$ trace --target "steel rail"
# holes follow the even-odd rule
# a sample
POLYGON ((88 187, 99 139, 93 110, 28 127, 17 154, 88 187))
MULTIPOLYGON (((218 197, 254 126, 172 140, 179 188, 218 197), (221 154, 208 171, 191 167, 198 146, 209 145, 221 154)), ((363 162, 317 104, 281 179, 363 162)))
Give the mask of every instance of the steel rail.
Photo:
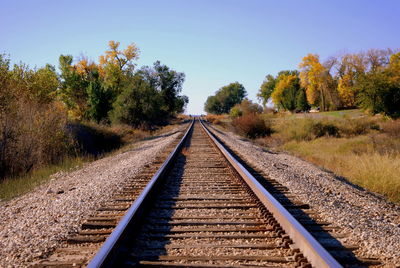
POLYGON ((90 262, 87 267, 92 268, 96 268, 100 267, 111 266, 114 258, 116 256, 117 246, 124 239, 124 235, 127 231, 128 227, 133 221, 139 217, 143 208, 151 193, 154 189, 156 185, 162 177, 179 151, 187 137, 194 124, 194 120, 192 120, 191 124, 181 140, 162 165, 153 176, 149 182, 131 206, 127 211, 121 220, 110 235, 106 240, 100 249, 94 257, 90 262))
POLYGON ((243 165, 236 160, 213 135, 203 123, 202 120, 199 120, 202 126, 205 131, 221 152, 250 188, 267 209, 271 212, 282 228, 289 236, 302 253, 314 267, 342 267, 312 235, 287 211, 243 166, 243 165))

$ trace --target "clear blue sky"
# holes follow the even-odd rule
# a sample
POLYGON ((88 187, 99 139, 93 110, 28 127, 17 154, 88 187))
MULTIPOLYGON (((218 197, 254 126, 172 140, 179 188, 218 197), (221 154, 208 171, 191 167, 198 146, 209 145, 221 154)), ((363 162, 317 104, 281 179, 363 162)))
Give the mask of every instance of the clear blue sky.
POLYGON ((0 53, 9 53, 13 62, 22 61, 32 66, 42 66, 47 63, 58 65, 59 54, 86 55, 95 61, 106 50, 109 39, 119 41, 123 47, 134 41, 141 50, 139 65, 149 65, 158 60, 178 71, 183 71, 186 75, 183 93, 190 97, 187 113, 198 114, 203 112, 203 105, 207 97, 226 84, 237 81, 243 84, 248 92, 250 99, 255 100, 258 89, 266 74, 275 74, 281 70, 297 68, 298 64, 307 53, 318 53, 322 59, 341 52, 355 52, 372 48, 400 48, 400 1, 356 0, 338 1, 304 0, 300 1, 236 0, 217 0, 113 1, 40 0, 34 1, 2 0, 0 6, 0 53))

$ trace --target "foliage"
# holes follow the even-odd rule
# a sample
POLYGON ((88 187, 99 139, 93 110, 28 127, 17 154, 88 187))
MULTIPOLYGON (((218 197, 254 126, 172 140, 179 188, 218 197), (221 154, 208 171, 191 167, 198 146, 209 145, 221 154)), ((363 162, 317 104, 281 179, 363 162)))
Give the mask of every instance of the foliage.
POLYGON ((173 115, 176 113, 182 113, 189 99, 185 96, 179 96, 179 94, 182 90, 182 86, 185 78, 185 74, 171 70, 168 66, 160 64, 160 61, 155 61, 153 69, 154 67, 155 80, 156 86, 160 93, 163 99, 163 108, 169 115, 173 115))
POLYGON ((271 134, 272 130, 269 124, 264 120, 262 118, 259 114, 253 113, 248 113, 248 114, 235 118, 232 122, 232 124, 237 132, 241 135, 245 136, 249 138, 253 139, 261 137, 264 137, 271 134))
POLYGON ((114 105, 114 109, 112 116, 114 122, 123 123, 136 127, 147 125, 151 123, 159 122, 164 117, 162 107, 161 105, 163 101, 161 94, 144 78, 142 74, 137 73, 131 80, 118 97, 114 105))
POLYGON ((297 91, 296 98, 296 111, 300 112, 301 111, 305 112, 310 110, 310 106, 307 100, 306 95, 306 94, 303 88, 301 88, 297 91))
POLYGON ((131 77, 122 92, 118 97, 114 105, 114 110, 111 114, 114 122, 124 123, 136 127, 141 127, 148 128, 155 124, 163 124, 170 118, 183 111, 188 101, 188 97, 179 95, 181 91, 184 78, 184 74, 175 71, 166 66, 156 62, 153 69, 146 66, 142 68, 131 77))
POLYGON ((337 105, 335 102, 334 98, 336 87, 333 79, 330 73, 329 74, 330 69, 323 65, 320 61, 318 55, 314 54, 308 54, 302 61, 299 66, 300 68, 300 76, 301 86, 305 88, 308 102, 312 105, 317 106, 319 105, 323 111, 333 109, 335 109, 337 105))
POLYGON ((68 151, 68 138, 65 131, 65 127, 67 120, 66 112, 62 103, 55 99, 54 93, 58 81, 54 75, 54 69, 49 66, 37 70, 33 70, 24 65, 16 65, 10 70, 9 59, 3 55, 0 58, 0 102, 0 178, 22 173, 26 173, 39 166, 60 161, 68 151), (40 85, 46 84, 46 78, 49 83, 42 88, 40 85))
POLYGON ((104 86, 107 88, 110 88, 118 94, 121 92, 124 82, 127 76, 133 72, 135 66, 134 61, 139 58, 139 50, 134 43, 128 45, 126 49, 122 50, 119 49, 120 43, 115 41, 109 41, 109 50, 105 50, 105 55, 101 55, 99 58, 99 70, 104 82, 104 86))
POLYGON ((375 66, 375 71, 371 71, 359 77, 357 81, 357 88, 360 90, 358 102, 361 108, 368 110, 374 114, 382 113, 391 117, 396 118, 400 117, 400 72, 399 63, 400 53, 392 55, 390 62, 387 67, 376 70, 375 66))
POLYGON ((252 101, 245 98, 240 104, 236 104, 235 106, 231 108, 230 113, 230 117, 232 118, 236 118, 240 116, 249 114, 250 113, 261 113, 263 110, 261 106, 257 104, 252 102, 252 101))
POLYGON ((237 82, 235 82, 221 88, 212 96, 208 97, 204 106, 205 111, 209 113, 220 114, 229 113, 231 108, 235 105, 241 103, 244 98, 247 94, 247 93, 243 85, 237 82))
POLYGON ((279 108, 290 111, 294 111, 296 108, 296 99, 297 93, 300 89, 299 77, 295 74, 282 74, 278 77, 278 81, 273 92, 271 96, 273 101, 279 108))
POLYGON ((296 70, 285 70, 278 73, 276 77, 274 77, 271 75, 267 75, 265 80, 262 85, 257 96, 262 101, 264 106, 268 101, 271 98, 274 104, 277 108, 281 110, 295 111, 306 111, 310 109, 307 99, 305 98, 304 89, 300 85, 299 72, 296 70))
POLYGON ((264 107, 265 107, 275 88, 277 81, 276 82, 277 79, 273 76, 269 74, 268 74, 262 84, 257 95, 258 99, 262 101, 264 107))

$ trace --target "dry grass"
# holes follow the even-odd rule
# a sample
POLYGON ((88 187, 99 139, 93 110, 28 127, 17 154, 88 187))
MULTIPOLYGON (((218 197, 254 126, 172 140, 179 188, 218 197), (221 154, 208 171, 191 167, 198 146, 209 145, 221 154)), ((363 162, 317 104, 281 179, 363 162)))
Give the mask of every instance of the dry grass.
POLYGON ((219 115, 209 114, 206 116, 206 120, 211 123, 214 124, 218 125, 222 125, 224 123, 222 122, 230 121, 228 115, 219 115))
MULTIPOLYGON (((349 181, 366 189, 383 195, 393 202, 400 203, 400 120, 392 121, 379 116, 369 116, 362 113, 358 110, 349 110, 316 114, 262 114, 263 119, 272 122, 273 134, 264 138, 258 138, 254 140, 257 144, 277 150, 285 150, 348 179, 349 181)), ((245 134, 238 131, 241 136, 245 134)))
POLYGON ((283 148, 301 157, 302 158, 332 171, 336 174, 345 177, 351 182, 364 188, 386 196, 390 200, 394 202, 400 202, 400 151, 394 151, 392 145, 400 149, 400 139, 394 140, 387 137, 381 136, 379 144, 375 142, 376 137, 372 136, 360 136, 351 138, 323 138, 310 141, 292 141, 285 144, 283 148))

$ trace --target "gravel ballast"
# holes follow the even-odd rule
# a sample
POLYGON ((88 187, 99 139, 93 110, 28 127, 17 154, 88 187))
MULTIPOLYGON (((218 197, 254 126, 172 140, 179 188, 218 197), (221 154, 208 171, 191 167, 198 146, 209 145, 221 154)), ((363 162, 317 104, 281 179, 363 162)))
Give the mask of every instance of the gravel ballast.
POLYGON ((212 126, 211 131, 228 146, 239 153, 244 160, 253 166, 262 170, 271 178, 286 186, 301 201, 307 203, 327 221, 341 227, 348 237, 341 239, 344 243, 360 245, 359 255, 366 257, 377 257, 383 262, 385 267, 397 267, 400 263, 400 206, 394 204, 375 194, 371 193, 351 184, 316 166, 286 153, 273 153, 265 150, 249 141, 229 132, 222 131, 212 126))
POLYGON ((0 267, 24 267, 36 258, 52 250, 61 244, 63 240, 67 238, 70 233, 78 230, 83 219, 92 213, 105 201, 109 199, 119 188, 122 182, 139 174, 141 170, 169 145, 174 141, 181 132, 185 130, 188 125, 184 124, 157 138, 135 144, 134 148, 122 153, 104 158, 85 165, 82 169, 70 172, 61 172, 54 175, 50 181, 19 197, 0 204, 0 267))

